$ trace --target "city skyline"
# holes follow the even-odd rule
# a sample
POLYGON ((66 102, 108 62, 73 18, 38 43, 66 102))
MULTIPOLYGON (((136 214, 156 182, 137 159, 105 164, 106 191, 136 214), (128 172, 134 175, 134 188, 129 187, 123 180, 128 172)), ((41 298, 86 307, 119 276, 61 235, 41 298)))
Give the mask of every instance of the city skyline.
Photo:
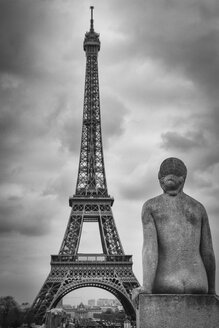
MULTIPOLYGON (((101 49, 99 55, 100 99, 105 166, 109 194, 115 198, 113 209, 116 225, 126 254, 133 254, 133 270, 140 283, 142 282, 141 253, 142 241, 141 208, 145 200, 153 197, 161 192, 157 178, 158 169, 162 160, 171 156, 182 158, 189 169, 184 191, 204 204, 208 212, 217 264, 217 293, 219 288, 219 254, 218 195, 219 191, 218 170, 219 166, 218 135, 218 90, 219 82, 218 29, 219 4, 214 0, 196 2, 166 1, 165 5, 155 1, 107 1, 103 2, 91 1, 17 1, 0 2, 0 10, 5 17, 1 21, 0 73, 1 115, 0 255, 0 284, 1 296, 12 295, 18 302, 33 301, 50 270, 50 255, 58 253, 69 217, 68 197, 73 195, 75 190, 79 157, 84 89, 85 58, 82 46, 85 32, 89 30, 90 11, 88 6, 95 5, 94 20, 95 31, 100 33, 101 49)), ((88 225, 82 236, 80 252, 101 252, 100 241, 93 243, 93 237, 98 235, 97 226, 92 231, 88 225)), ((77 290, 84 298, 87 291, 77 290)))
POLYGON ((92 287, 86 287, 88 288, 79 289, 72 292, 66 295, 63 299, 63 304, 70 304, 75 306, 81 303, 86 304, 88 304, 88 301, 91 299, 90 296, 95 295, 95 300, 104 298, 108 299, 112 299, 116 297, 115 296, 108 292, 101 289, 99 289, 92 287))
POLYGON ((88 297, 84 298, 81 294, 77 296, 75 295, 77 295, 74 291, 63 298, 63 306, 67 305, 76 306, 80 305, 81 303, 85 305, 86 306, 93 306, 95 307, 102 306, 103 308, 104 304, 102 303, 106 302, 108 305, 105 306, 112 306, 112 304, 110 305, 108 304, 112 303, 116 304, 118 307, 118 305, 122 306, 121 304, 115 296, 110 293, 107 292, 102 294, 101 292, 99 295, 100 296, 99 298, 97 293, 97 297, 92 299, 86 298, 88 297), (105 295, 105 297, 102 297, 102 295, 105 295))

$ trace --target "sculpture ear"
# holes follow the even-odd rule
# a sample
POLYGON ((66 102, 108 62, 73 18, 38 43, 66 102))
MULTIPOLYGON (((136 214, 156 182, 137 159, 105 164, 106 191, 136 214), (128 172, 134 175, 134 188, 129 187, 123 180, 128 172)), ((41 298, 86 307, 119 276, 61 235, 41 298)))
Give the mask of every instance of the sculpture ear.
POLYGON ((179 180, 182 186, 184 186, 186 178, 186 176, 182 176, 178 178, 180 179, 179 180))
POLYGON ((160 177, 159 180, 160 185, 162 185, 164 180, 164 177, 160 177))

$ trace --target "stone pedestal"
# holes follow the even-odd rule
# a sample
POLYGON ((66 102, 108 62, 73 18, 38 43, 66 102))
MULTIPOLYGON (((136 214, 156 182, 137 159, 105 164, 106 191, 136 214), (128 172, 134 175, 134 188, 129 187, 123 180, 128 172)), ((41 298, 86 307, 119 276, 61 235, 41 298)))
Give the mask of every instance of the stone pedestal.
POLYGON ((182 294, 147 294, 141 293, 139 296, 139 304, 137 312, 137 328, 219 328, 219 297, 212 295, 182 294))

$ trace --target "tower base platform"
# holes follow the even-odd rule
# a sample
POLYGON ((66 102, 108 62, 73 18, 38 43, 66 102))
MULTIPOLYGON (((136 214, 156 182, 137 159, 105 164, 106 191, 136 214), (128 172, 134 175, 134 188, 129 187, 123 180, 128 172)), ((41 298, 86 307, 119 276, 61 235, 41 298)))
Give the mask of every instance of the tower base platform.
POLYGON ((141 293, 139 296, 139 305, 137 311, 137 328, 207 328, 219 328, 219 297, 214 295, 180 294, 149 294, 141 293))

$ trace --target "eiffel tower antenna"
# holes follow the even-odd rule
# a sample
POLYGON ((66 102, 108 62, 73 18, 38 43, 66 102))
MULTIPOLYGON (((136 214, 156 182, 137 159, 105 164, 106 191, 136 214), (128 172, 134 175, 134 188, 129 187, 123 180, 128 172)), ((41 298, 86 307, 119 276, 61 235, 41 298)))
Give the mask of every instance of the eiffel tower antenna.
POLYGON ((96 287, 104 289, 112 293, 122 304, 127 315, 135 321, 135 309, 131 297, 131 293, 132 289, 138 287, 139 284, 132 270, 132 255, 125 255, 115 223, 112 211, 113 198, 109 196, 107 188, 104 163, 101 127, 98 68, 98 54, 100 47, 99 34, 94 31, 93 20, 93 7, 91 7, 91 12, 90 31, 85 34, 83 46, 86 56, 86 65, 84 99, 81 146, 78 173, 75 194, 69 198, 69 204, 71 208, 71 212, 64 237, 58 255, 51 255, 51 270, 39 293, 33 303, 31 310, 35 323, 41 324, 45 321, 46 311, 55 307, 65 295, 74 290, 84 287, 96 287), (79 246, 84 222, 98 222, 102 248, 102 253, 98 254, 82 254, 78 253, 79 246))
POLYGON ((90 28, 90 32, 94 32, 94 28, 93 23, 94 23, 93 16, 93 12, 94 6, 90 6, 91 12, 90 28))

